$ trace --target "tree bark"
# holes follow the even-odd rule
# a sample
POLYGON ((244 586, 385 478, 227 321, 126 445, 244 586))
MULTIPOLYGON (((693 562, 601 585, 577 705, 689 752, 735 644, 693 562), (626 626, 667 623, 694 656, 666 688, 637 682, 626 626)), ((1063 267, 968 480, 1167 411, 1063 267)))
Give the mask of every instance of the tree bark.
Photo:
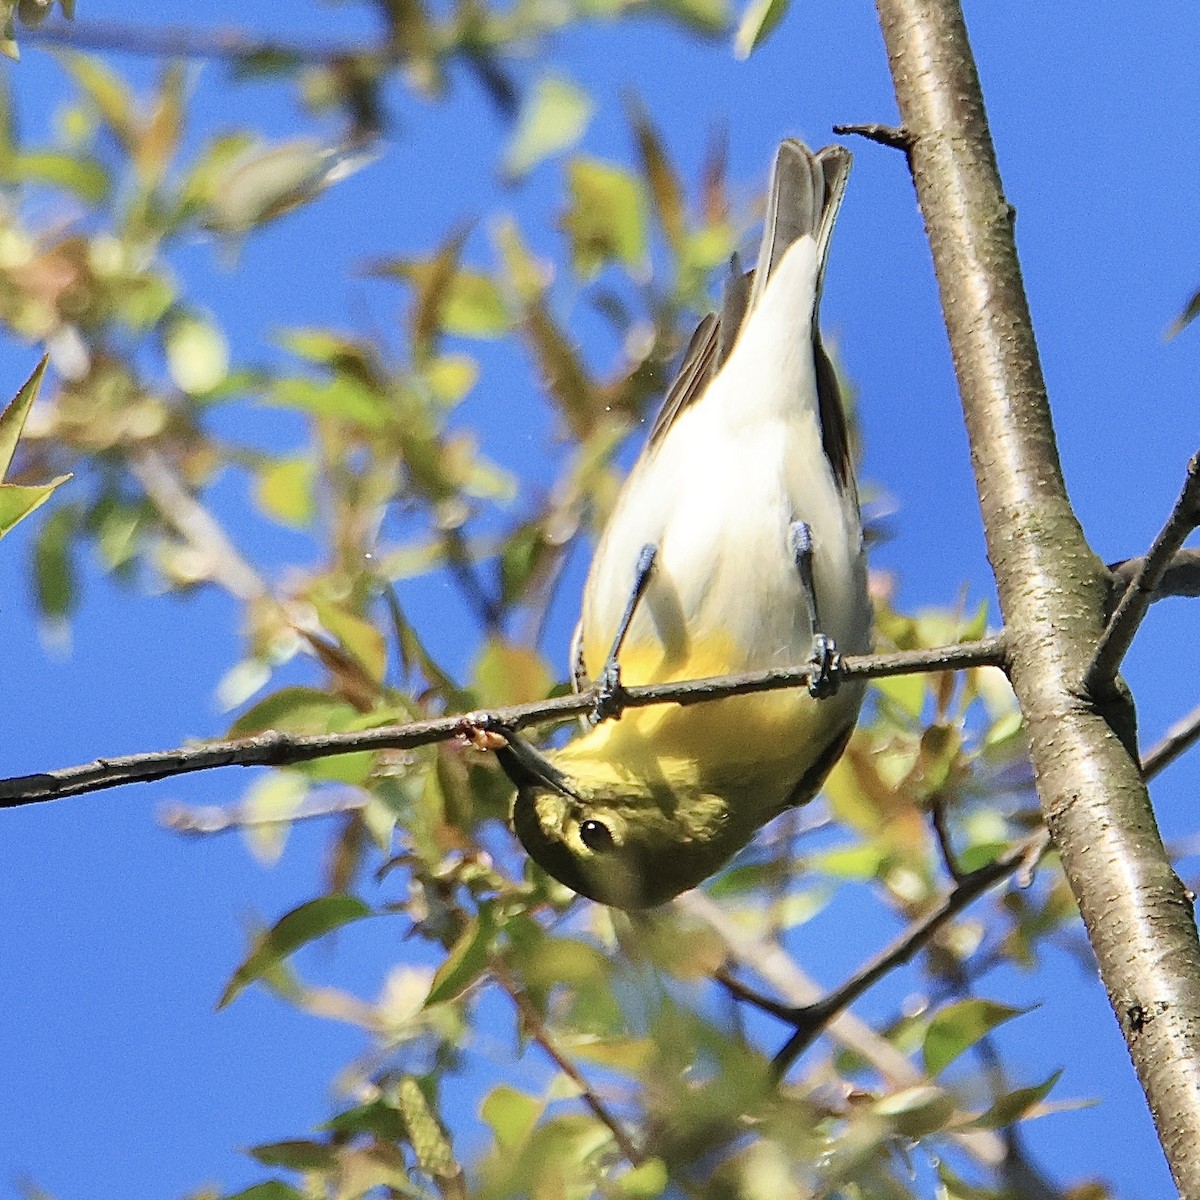
POLYGON ((1003 194, 974 61, 957 0, 877 0, 914 180, 929 237, 965 415, 988 546, 1009 639, 1009 674, 1025 718, 1041 802, 1181 1195, 1200 1199, 1200 955, 1191 903, 1162 845, 1136 756, 1133 706, 1119 680, 1089 695, 1082 683, 1105 625, 1105 570, 1087 544, 1067 498, 1013 237, 1012 214, 1003 194))

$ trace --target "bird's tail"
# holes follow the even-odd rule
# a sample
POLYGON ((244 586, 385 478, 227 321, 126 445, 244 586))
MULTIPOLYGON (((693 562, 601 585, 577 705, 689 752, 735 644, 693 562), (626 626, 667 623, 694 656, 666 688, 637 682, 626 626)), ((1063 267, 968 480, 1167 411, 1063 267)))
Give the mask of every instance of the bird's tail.
POLYGON ((840 146, 829 146, 815 154, 799 141, 789 138, 780 144, 773 167, 762 240, 747 311, 753 310, 777 264, 791 245, 804 236, 812 236, 818 245, 818 268, 817 293, 819 297, 830 238, 844 194, 852 158, 848 150, 840 146))

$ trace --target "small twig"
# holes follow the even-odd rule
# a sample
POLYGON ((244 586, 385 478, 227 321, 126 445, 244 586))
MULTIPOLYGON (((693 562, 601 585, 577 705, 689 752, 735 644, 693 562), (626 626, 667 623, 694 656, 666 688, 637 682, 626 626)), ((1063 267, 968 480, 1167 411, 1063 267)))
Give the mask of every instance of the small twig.
POLYGON ((129 468, 162 518, 204 560, 210 580, 218 583, 236 599, 248 602, 271 598, 268 586, 240 553, 211 513, 189 492, 173 469, 158 451, 146 448, 128 457, 129 468))
POLYGON ((581 1099, 597 1119, 609 1129, 624 1158, 633 1166, 641 1165, 644 1157, 620 1122, 610 1111, 572 1061, 558 1048, 542 1020, 540 1012, 501 961, 493 959, 491 969, 494 978, 512 1000, 523 1022, 533 1038, 563 1074, 567 1076, 579 1090, 581 1099))
MULTIPOLYGON (((821 994, 817 984, 804 974, 779 944, 754 934, 702 891, 697 890, 685 894, 672 902, 679 908, 706 923, 724 942, 729 956, 769 984, 778 994, 789 1002, 788 1017, 797 1008, 813 1001, 821 994)), ((900 1089, 927 1083, 926 1077, 902 1051, 851 1012, 843 1011, 832 1017, 826 1031, 833 1040, 873 1066, 889 1088, 900 1089)), ((998 1136, 989 1130, 954 1133, 951 1138, 979 1162, 993 1168, 1003 1161, 1004 1147, 998 1136)))
MULTIPOLYGON (((97 760, 82 765, 0 780, 0 809, 48 801, 138 782, 148 782, 223 766, 283 766, 347 753, 415 748, 484 729, 517 729, 590 711, 597 700, 592 690, 531 703, 366 730, 316 735, 296 735, 269 731, 247 738, 97 760)), ((812 668, 807 666, 709 679, 622 689, 621 704, 628 709, 657 704, 711 702, 730 696, 805 685, 812 668)), ((848 658, 843 661, 842 677, 862 679, 999 664, 1004 661, 1004 638, 999 636, 985 640, 926 650, 848 658)))
POLYGON ((1181 755, 1200 738, 1200 705, 1170 727, 1165 735, 1149 750, 1142 755, 1141 761, 1143 774, 1148 779, 1152 778, 1181 755))
POLYGON ((446 565, 458 583, 465 599, 474 611, 477 619, 487 632, 496 633, 500 627, 502 614, 499 602, 490 595, 479 578, 464 543, 461 531, 454 529, 446 532, 444 536, 444 551, 446 565))
POLYGON ((1168 519, 1146 555, 1111 617, 1082 680, 1083 691, 1091 696, 1111 684, 1156 593, 1159 583, 1185 538, 1200 524, 1200 452, 1189 461, 1184 485, 1168 519))
POLYGON ((31 44, 64 45, 69 47, 161 57, 243 61, 257 59, 285 60, 300 63, 321 64, 350 58, 379 57, 381 52, 375 46, 313 41, 290 41, 256 36, 239 29, 208 30, 179 27, 154 28, 119 22, 72 21, 48 23, 20 30, 20 41, 31 44))
POLYGON ((333 797, 314 797, 283 817, 278 816, 250 815, 243 805, 224 807, 214 805, 193 807, 178 803, 165 804, 159 811, 158 820, 162 827, 183 835, 207 836, 240 829, 329 817, 362 810, 369 803, 362 794, 350 793, 333 797))
POLYGON ((912 133, 902 127, 895 127, 880 123, 866 123, 862 124, 838 124, 833 126, 833 131, 837 136, 857 135, 890 148, 901 150, 907 155, 911 152, 913 141, 912 133))
POLYGON ((945 805, 942 796, 934 796, 930 806, 931 821, 943 863, 947 872, 956 884, 962 882, 964 874, 958 862, 953 846, 946 820, 945 805))
POLYGON ((271 603, 284 623, 295 631, 305 649, 337 675, 365 709, 379 696, 379 684, 354 657, 312 628, 306 613, 278 598, 238 550, 211 512, 194 497, 165 458, 154 449, 145 449, 129 457, 129 468, 164 522, 205 562, 208 580, 222 587, 239 601, 271 603))
POLYGON ((1022 842, 1016 849, 987 865, 962 877, 938 907, 911 925, 905 933, 840 987, 823 999, 793 1011, 791 1018, 797 1029, 773 1060, 773 1067, 781 1078, 790 1065, 816 1038, 834 1015, 838 1014, 881 978, 909 959, 927 944, 938 930, 988 888, 1027 865, 1036 862, 1049 846, 1049 834, 1043 830, 1022 842))
MULTIPOLYGON (((1200 597, 1200 550, 1190 549, 1181 549, 1172 556, 1159 581, 1153 595, 1155 601, 1168 597, 1200 597)), ((1114 578, 1114 604, 1129 587, 1145 562, 1145 556, 1108 564, 1114 578)))

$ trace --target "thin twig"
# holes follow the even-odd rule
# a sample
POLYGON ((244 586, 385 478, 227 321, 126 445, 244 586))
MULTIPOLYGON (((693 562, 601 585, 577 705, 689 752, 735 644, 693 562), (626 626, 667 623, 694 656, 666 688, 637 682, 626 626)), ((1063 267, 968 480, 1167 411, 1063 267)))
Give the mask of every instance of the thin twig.
POLYGON ((879 123, 866 123, 862 124, 838 124, 833 126, 833 131, 837 136, 857 135, 890 148, 901 150, 907 155, 912 149, 913 137, 906 129, 879 123))
POLYGON ((158 820, 162 827, 183 835, 207 836, 235 830, 342 815, 364 809, 369 801, 363 794, 351 792, 330 797, 313 797, 285 816, 250 815, 243 804, 226 807, 214 806, 189 806, 178 803, 165 804, 159 811, 158 820))
POLYGON ((241 601, 269 603, 298 636, 304 649, 334 672, 345 689, 365 710, 379 697, 379 684, 353 656, 315 630, 305 608, 279 599, 239 551, 211 512, 190 492, 168 461, 154 449, 145 449, 128 457, 129 468, 164 522, 180 536, 205 564, 206 578, 241 601))
POLYGON ((1155 595, 1161 579, 1185 539, 1200 523, 1200 452, 1189 461, 1184 485, 1168 519, 1146 555, 1111 617, 1083 679, 1083 690, 1091 696, 1111 684, 1155 595))
POLYGON ((492 975, 512 1000, 524 1024, 534 1039, 548 1056, 579 1090, 581 1100, 610 1131, 624 1158, 632 1165, 637 1166, 643 1161, 643 1156, 621 1123, 610 1111, 575 1065, 558 1047, 546 1027, 540 1012, 501 961, 493 959, 491 966, 492 975))
MULTIPOLYGON (((251 737, 98 760, 77 766, 0 780, 0 808, 13 808, 138 782, 148 782, 223 766, 283 766, 341 754, 369 751, 409 749, 488 729, 516 729, 589 711, 597 700, 592 690, 530 703, 366 730, 315 735, 295 735, 270 730, 251 737)), ((666 703, 686 704, 715 701, 731 696, 806 685, 812 667, 807 665, 791 669, 780 669, 686 682, 622 688, 621 707, 636 708, 666 703)), ((980 641, 902 653, 850 657, 843 661, 842 674, 844 679, 861 679, 1001 664, 1004 659, 1004 638, 999 636, 980 641)))
POLYGON ((235 28, 210 30, 171 26, 156 28, 118 22, 73 21, 69 22, 48 22, 40 26, 22 29, 20 39, 23 43, 52 45, 160 57, 242 61, 256 59, 290 61, 300 63, 320 64, 351 58, 380 57, 380 48, 371 45, 312 41, 286 41, 276 38, 260 37, 235 28))
POLYGON ((1181 755, 1200 738, 1200 705, 1170 727, 1165 735, 1149 750, 1143 754, 1141 759, 1143 775, 1148 779, 1152 778, 1181 755))
POLYGON ((240 601, 249 602, 270 598, 270 590, 262 578, 239 552, 214 517, 187 489, 163 456, 155 450, 147 448, 129 456, 128 466, 159 514, 203 560, 208 577, 240 601))
POLYGON ((824 1029, 831 1017, 841 1012, 876 982, 924 948, 939 929, 989 888, 1021 868, 1037 861, 1049 846, 1049 834, 1043 830, 1025 840, 1012 851, 991 863, 962 877, 938 907, 915 922, 897 940, 840 987, 823 999, 793 1011, 791 1019, 797 1029, 772 1062, 780 1078, 794 1061, 824 1029))
POLYGON ((943 863, 947 872, 955 883, 961 883, 964 877, 964 873, 959 865, 946 820, 945 801, 941 795, 933 796, 930 806, 931 821, 943 863))
MULTIPOLYGON (((815 1001, 822 993, 817 984, 805 975, 779 944, 754 934, 701 890, 686 893, 674 901, 675 906, 706 923, 723 941, 731 958, 745 967, 767 983, 795 1009, 815 1001)), ((927 1082, 926 1077, 902 1051, 851 1012, 842 1011, 831 1018, 825 1031, 834 1041, 874 1067, 888 1087, 899 1090, 927 1082)), ((971 1131, 952 1134, 954 1141, 981 1163, 993 1168, 1003 1161, 1005 1147, 992 1131, 971 1131)))
MULTIPOLYGON (((1181 549, 1172 556, 1159 581, 1153 595, 1154 600, 1170 597, 1200 597, 1200 549, 1181 549)), ((1145 556, 1108 564, 1114 578, 1114 603, 1129 587, 1145 563, 1145 556)))

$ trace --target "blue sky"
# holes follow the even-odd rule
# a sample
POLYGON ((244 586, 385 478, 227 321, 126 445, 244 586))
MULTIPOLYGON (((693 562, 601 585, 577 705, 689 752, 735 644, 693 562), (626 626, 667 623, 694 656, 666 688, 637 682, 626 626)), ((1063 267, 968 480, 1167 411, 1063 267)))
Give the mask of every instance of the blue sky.
MULTIPOLYGON (((233 803, 249 778, 229 771, 0 814, 0 1198, 28 1176, 59 1197, 170 1197, 209 1180, 231 1190, 260 1176, 237 1148, 302 1132, 336 1110, 328 1081, 364 1047, 359 1032, 300 1016, 253 988, 220 1014, 213 1009, 255 915, 274 917, 313 894, 324 848, 320 829, 297 829, 278 868, 263 870, 235 837, 182 841, 155 824, 160 803, 233 803)), ((1159 6, 1152 20, 1134 20, 1127 5, 972 5, 967 11, 1017 234, 1069 488, 1093 547, 1109 560, 1141 552, 1163 521, 1200 439, 1200 328, 1167 342, 1163 333, 1200 282, 1200 149, 1193 132, 1200 91, 1200 28, 1186 6, 1159 6)), ((873 562, 898 574, 904 606, 993 599, 962 423, 916 203, 901 155, 861 142, 829 269, 823 316, 859 393, 866 477, 895 500, 894 536, 873 562)), ((239 359, 263 359, 279 326, 394 321, 399 296, 349 273, 363 259, 427 250, 459 220, 501 208, 518 212, 547 253, 559 245, 549 214, 560 189, 554 162, 512 190, 479 169, 507 131, 473 83, 461 76, 444 107, 396 92, 397 130, 381 159, 247 245, 233 268, 208 244, 185 245, 173 259, 192 296, 218 314, 239 359)), ((18 533, 0 553, 0 610, 6 642, 0 770, 5 776, 219 734, 230 719, 216 708, 213 689, 240 647, 235 606, 215 593, 178 600, 120 592, 91 568, 68 650, 41 637, 26 592, 27 539, 18 533)), ((770 42, 747 63, 649 21, 574 31, 549 48, 556 68, 591 89, 599 104, 583 149, 626 160, 631 146, 619 95, 638 88, 691 180, 715 124, 729 128, 731 177, 748 197, 762 185, 775 144, 788 134, 822 145, 834 123, 895 118, 881 37, 868 4, 796 5, 770 42)), ((1100 1174, 1133 1200, 1171 1195, 1170 1183, 1120 1038, 1093 972, 1064 957, 1054 964, 1052 990, 1019 975, 1003 980, 1009 999, 1043 1006, 1003 1032, 1026 1083, 1066 1067, 1055 1097, 1098 1099, 1096 1107, 1031 1124, 1029 1142, 1066 1182, 1100 1174)), ((1174 600, 1154 610, 1127 664, 1145 744, 1200 700, 1195 608, 1174 600)), ((484 422, 487 452, 523 477, 537 479, 552 448, 528 380, 497 367, 463 409, 463 420, 484 422)), ((307 971, 373 995, 396 951, 369 922, 304 958, 307 971)), ((343 6, 288 12, 222 2, 205 6, 205 18, 269 31, 353 35, 361 14, 343 6)), ((27 45, 22 63, 1 67, 29 130, 43 128, 64 95, 62 77, 42 50, 27 45)), ((405 593, 431 646, 453 664, 468 656, 470 621, 435 580, 405 593)), ((250 555, 281 564, 304 548, 246 514, 243 480, 224 479, 215 500, 250 555)), ((1155 781, 1156 810, 1168 839, 1194 833, 1195 752, 1155 781)), ((806 970, 831 982, 874 946, 848 947, 818 922, 801 948, 806 970)), ((281 137, 298 125, 289 101, 268 87, 248 85, 234 96, 258 126, 281 137)), ((219 68, 205 67, 194 81, 201 128, 237 119, 219 68)), ((0 357, 0 392, 15 390, 36 352, 6 344, 0 357)), ((565 673, 573 578, 546 644, 565 673)), ((243 412, 238 433, 287 439, 295 430, 243 412)), ((128 5, 80 0, 81 17, 127 19, 128 5)), ((163 0, 154 20, 191 22, 196 6, 163 0)), ((587 331, 582 300, 564 294, 561 313, 587 331)), ((132 58, 118 63, 143 81, 152 69, 132 58)), ((532 59, 517 69, 527 83, 543 65, 532 59)), ((487 260, 484 236, 468 252, 487 260)))

